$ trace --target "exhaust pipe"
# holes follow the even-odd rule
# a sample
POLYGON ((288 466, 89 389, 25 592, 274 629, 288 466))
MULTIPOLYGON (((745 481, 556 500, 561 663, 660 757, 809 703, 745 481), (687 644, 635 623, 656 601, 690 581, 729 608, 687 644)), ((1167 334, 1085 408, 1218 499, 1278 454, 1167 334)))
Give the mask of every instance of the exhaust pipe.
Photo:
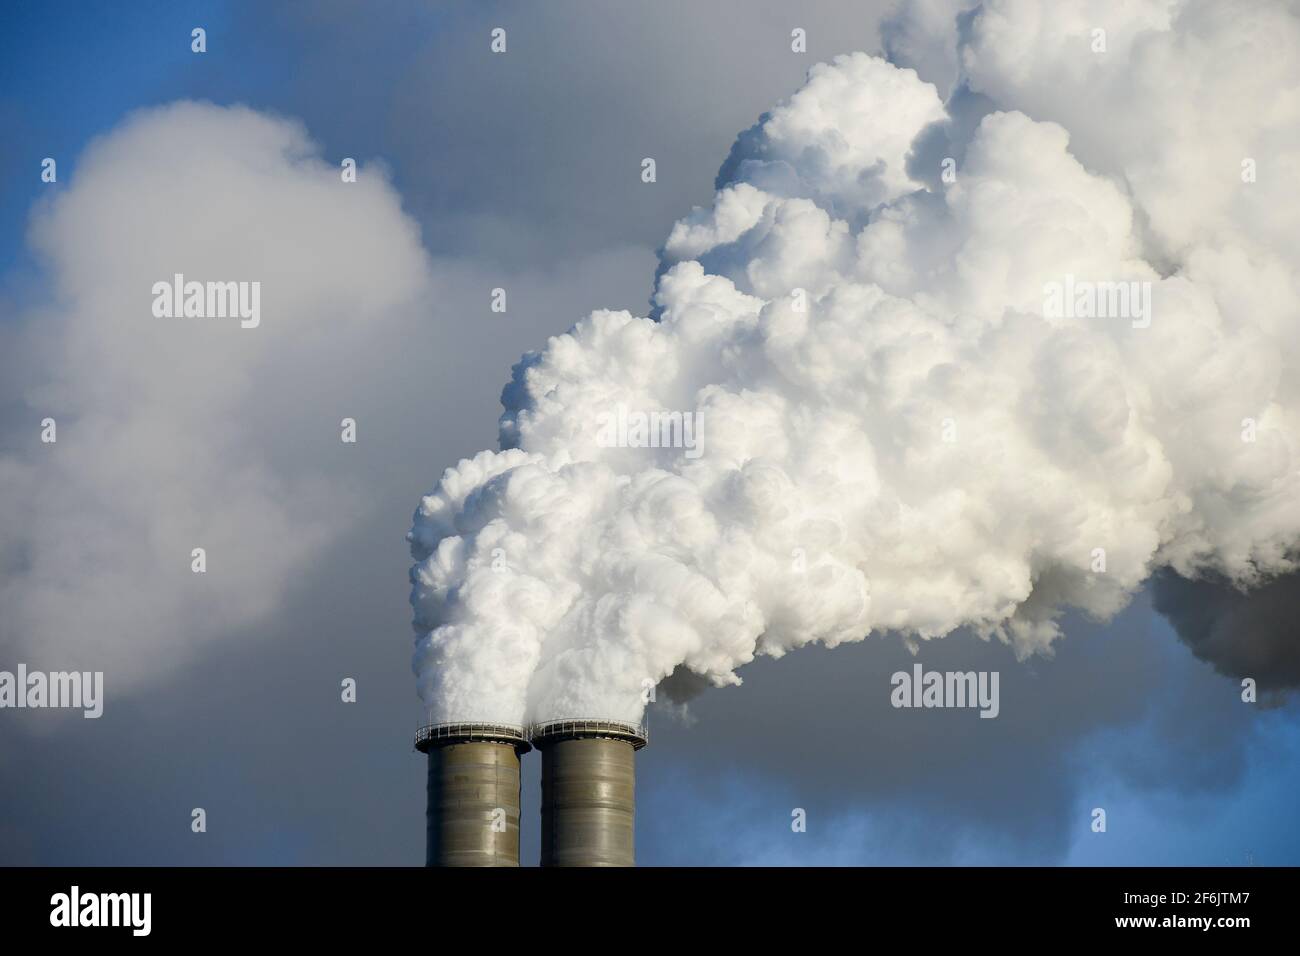
POLYGON ((416 732, 415 747, 428 756, 426 866, 519 866, 520 755, 531 749, 523 728, 489 723, 446 723, 424 726, 416 732))
POLYGON ((648 743, 647 728, 622 722, 590 719, 555 720, 533 727, 531 741, 542 753, 542 811, 541 866, 634 866, 635 780, 634 753, 648 743))

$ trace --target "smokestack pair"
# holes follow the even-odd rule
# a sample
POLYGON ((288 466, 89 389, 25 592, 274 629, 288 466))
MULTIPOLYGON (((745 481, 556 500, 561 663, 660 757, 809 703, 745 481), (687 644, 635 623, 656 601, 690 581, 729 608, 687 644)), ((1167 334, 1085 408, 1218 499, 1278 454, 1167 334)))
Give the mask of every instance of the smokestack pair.
POLYGON ((534 746, 542 753, 542 866, 634 866, 635 752, 647 744, 645 727, 609 720, 567 719, 538 725, 527 732, 521 727, 483 723, 451 723, 426 726, 417 733, 415 747, 428 755, 427 866, 519 866, 520 757, 534 746))

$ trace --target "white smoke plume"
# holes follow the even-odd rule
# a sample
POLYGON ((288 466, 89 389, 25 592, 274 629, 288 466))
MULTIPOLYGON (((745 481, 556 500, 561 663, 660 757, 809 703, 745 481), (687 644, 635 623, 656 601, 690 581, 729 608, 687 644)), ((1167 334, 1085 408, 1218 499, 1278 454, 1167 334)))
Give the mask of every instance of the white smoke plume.
POLYGON ((416 676, 430 719, 539 720, 570 715, 638 719, 645 689, 681 666, 721 686, 757 654, 777 656, 811 642, 833 645, 890 629, 927 640, 963 627, 1010 643, 1021 656, 1050 652, 1064 608, 1112 616, 1156 569, 1216 576, 1246 588, 1296 569, 1300 527, 1300 341, 1296 309, 1300 207, 1289 196, 1300 173, 1300 23, 1286 5, 1098 2, 1045 16, 1039 3, 1006 2, 968 10, 929 3, 895 29, 891 63, 859 53, 812 68, 806 86, 737 139, 712 204, 675 225, 663 249, 653 318, 599 310, 521 361, 503 395, 500 446, 450 468, 417 509, 411 534, 416 676), (609 420, 659 412, 696 416, 698 447, 609 447, 609 420), (1086 291, 1134 282, 1129 306, 1082 318, 1086 291), (910 50, 924 72, 952 88, 940 91, 907 66, 910 50))
POLYGON ((163 678, 236 635, 248 636, 280 607, 316 554, 338 542, 368 511, 365 489, 340 463, 337 421, 363 404, 351 380, 380 381, 392 368, 374 369, 377 341, 409 341, 431 289, 428 259, 394 189, 377 170, 348 185, 299 124, 249 109, 183 101, 136 113, 88 146, 65 185, 32 211, 30 242, 43 267, 32 303, 0 319, 0 403, 13 408, 25 434, 0 450, 0 639, 9 668, 23 660, 35 669, 105 670, 113 694, 163 678), (153 285, 180 273, 196 281, 260 282, 260 325, 241 329, 240 319, 163 318, 152 313, 153 285), (53 444, 36 440, 46 415, 56 422, 53 444), (206 570, 194 573, 194 548, 204 549, 206 570))

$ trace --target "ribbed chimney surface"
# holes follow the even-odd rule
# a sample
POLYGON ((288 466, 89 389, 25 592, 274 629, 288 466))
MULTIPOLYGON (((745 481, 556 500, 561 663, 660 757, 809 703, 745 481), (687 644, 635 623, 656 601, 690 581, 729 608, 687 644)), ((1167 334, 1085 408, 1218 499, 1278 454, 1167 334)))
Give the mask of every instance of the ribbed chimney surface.
POLYGON ((635 777, 634 752, 647 744, 646 729, 635 725, 601 720, 566 720, 549 722, 533 729, 532 741, 542 754, 542 809, 541 866, 634 866, 635 777))
POLYGON ((427 866, 518 866, 520 835, 520 755, 531 748, 522 728, 482 723, 458 723, 427 726, 418 731, 415 746, 428 755, 427 850, 427 866))

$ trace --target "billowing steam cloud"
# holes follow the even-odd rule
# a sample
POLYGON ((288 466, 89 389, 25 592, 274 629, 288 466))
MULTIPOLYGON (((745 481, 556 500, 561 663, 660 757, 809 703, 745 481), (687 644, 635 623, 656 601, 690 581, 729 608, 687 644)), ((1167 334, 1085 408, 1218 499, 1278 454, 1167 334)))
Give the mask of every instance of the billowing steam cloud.
POLYGON ((679 221, 664 244, 653 319, 599 310, 521 361, 503 395, 500 450, 459 462, 420 504, 411 533, 416 675, 431 718, 526 721, 564 716, 639 717, 645 689, 681 666, 721 686, 758 653, 779 656, 810 641, 833 645, 887 629, 930 640, 965 625, 1026 655, 1050 650, 1065 606, 1107 618, 1158 568, 1249 587, 1294 570, 1300 534, 1300 387, 1296 305, 1300 209, 1288 196, 1300 172, 1300 29, 1283 7, 1224 12, 1224 4, 1091 4, 1089 17, 1063 10, 1043 19, 1037 4, 1003 3, 961 13, 926 3, 891 35, 894 64, 858 53, 813 68, 805 87, 739 138, 719 177, 714 204, 679 221), (947 97, 906 65, 914 65, 953 88, 947 97), (668 424, 653 448, 640 426, 668 424))

